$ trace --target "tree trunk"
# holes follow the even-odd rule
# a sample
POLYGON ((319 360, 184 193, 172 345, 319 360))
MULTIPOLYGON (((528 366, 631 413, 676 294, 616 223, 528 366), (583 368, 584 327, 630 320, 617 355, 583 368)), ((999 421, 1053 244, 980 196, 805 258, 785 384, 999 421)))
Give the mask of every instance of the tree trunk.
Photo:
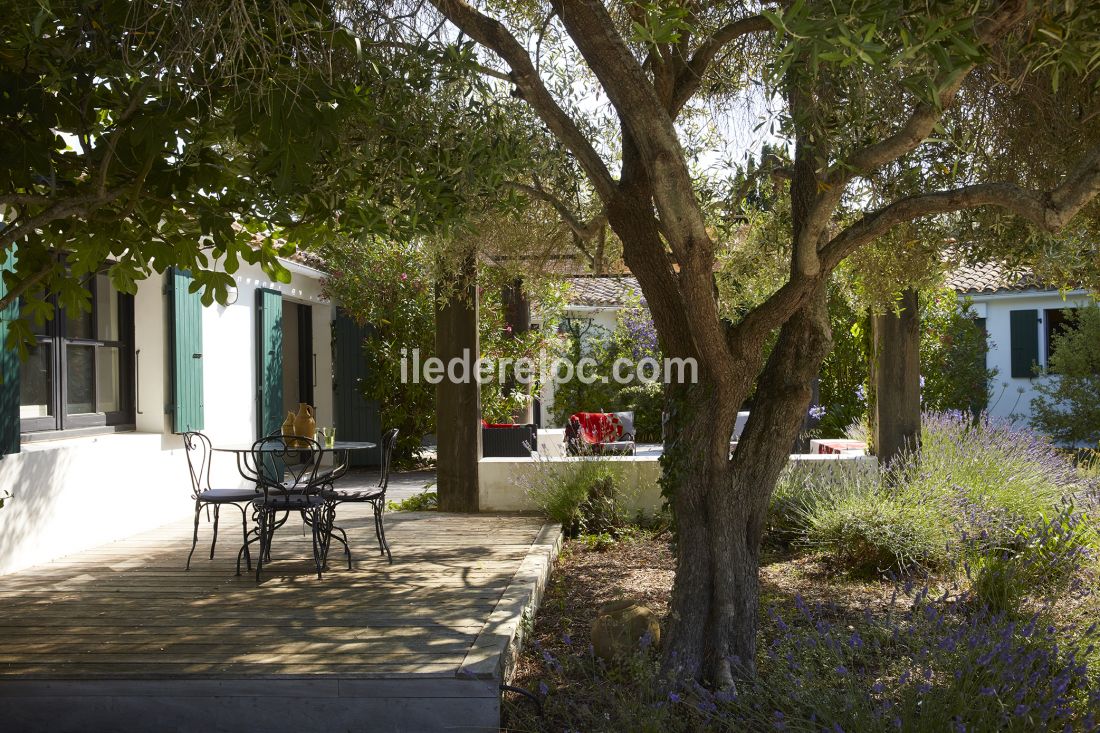
POLYGON ((918 292, 909 288, 902 295, 900 313, 890 312, 873 317, 873 373, 875 398, 874 421, 874 446, 881 466, 888 466, 906 449, 914 450, 919 447, 920 433, 919 314, 918 292))
MULTIPOLYGON (((441 511, 473 513, 479 511, 478 462, 481 453, 480 388, 473 374, 468 374, 466 379, 453 380, 446 373, 436 387, 437 479, 438 503, 441 511)), ((437 286, 443 298, 436 298, 436 353, 446 367, 454 359, 463 359, 471 368, 479 355, 478 320, 478 295, 476 283, 476 261, 471 257, 464 261, 457 285, 443 284, 437 286)))
MULTIPOLYGON (((831 344, 823 287, 784 326, 758 383, 754 408, 731 461, 725 457, 738 402, 715 398, 716 390, 706 383, 672 390, 664 481, 671 492, 677 521, 679 553, 663 667, 668 676, 703 678, 720 687, 730 687, 737 676, 752 676, 755 671, 759 554, 772 488, 789 459, 789 450, 798 433, 812 395, 812 383, 831 344)), ((755 375, 757 364, 746 363, 745 368, 755 375)))

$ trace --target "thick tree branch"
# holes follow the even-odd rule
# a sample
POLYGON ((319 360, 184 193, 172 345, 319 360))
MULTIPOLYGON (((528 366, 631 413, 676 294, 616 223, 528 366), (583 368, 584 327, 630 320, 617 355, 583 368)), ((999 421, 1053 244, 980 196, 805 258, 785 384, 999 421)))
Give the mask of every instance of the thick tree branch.
POLYGON ((481 13, 463 0, 430 0, 433 6, 458 28, 501 58, 511 69, 510 79, 515 85, 521 96, 539 115, 550 129, 575 157, 588 176, 601 199, 608 201, 614 193, 615 183, 603 160, 572 118, 559 106, 543 83, 528 53, 502 23, 481 13))
POLYGON ((868 214, 833 237, 821 252, 827 266, 834 266, 855 249, 885 234, 896 225, 922 217, 988 206, 1001 208, 1026 220, 1046 232, 1057 233, 1086 205, 1100 194, 1100 148, 1083 159, 1058 187, 1049 192, 1032 191, 1010 183, 987 183, 906 197, 868 214))
POLYGON ((0 247, 5 248, 18 241, 37 229, 55 221, 76 215, 86 216, 97 208, 113 201, 121 196, 128 190, 128 186, 118 186, 107 190, 59 201, 35 215, 14 225, 0 231, 0 247))
POLYGON ((725 46, 751 33, 766 32, 773 29, 772 24, 763 16, 757 15, 736 20, 724 25, 702 42, 677 76, 668 111, 673 120, 697 91, 707 70, 718 54, 725 46))
POLYGON ((564 26, 616 109, 624 126, 635 142, 647 167, 653 190, 654 200, 678 261, 684 266, 693 261, 701 265, 703 260, 712 256, 712 248, 701 209, 695 197, 694 187, 676 131, 645 72, 619 34, 611 17, 600 0, 552 0, 564 26))
POLYGON ((0 311, 6 310, 10 304, 14 303, 19 298, 41 281, 47 277, 54 268, 54 263, 48 263, 38 270, 19 281, 17 285, 6 291, 4 296, 0 300, 0 311))
POLYGON ((1009 183, 987 183, 905 197, 864 216, 832 237, 821 251, 821 271, 817 277, 793 277, 728 332, 731 340, 769 331, 781 324, 799 307, 818 279, 825 276, 847 256, 860 247, 884 235, 897 225, 923 217, 989 206, 996 207, 1023 218, 1044 231, 1057 234, 1080 210, 1100 195, 1100 147, 1085 156, 1060 185, 1049 192, 1034 191, 1009 183))
MULTIPOLYGON (((970 63, 941 73, 935 81, 937 92, 935 100, 918 104, 900 128, 885 139, 867 146, 851 155, 825 177, 828 186, 841 186, 855 176, 872 172, 881 166, 910 152, 930 136, 946 109, 952 105, 961 86, 976 64, 970 63)), ((1028 8, 1027 0, 1003 0, 993 14, 976 25, 975 35, 979 45, 988 46, 1000 40, 1009 29, 1023 18, 1028 8)))

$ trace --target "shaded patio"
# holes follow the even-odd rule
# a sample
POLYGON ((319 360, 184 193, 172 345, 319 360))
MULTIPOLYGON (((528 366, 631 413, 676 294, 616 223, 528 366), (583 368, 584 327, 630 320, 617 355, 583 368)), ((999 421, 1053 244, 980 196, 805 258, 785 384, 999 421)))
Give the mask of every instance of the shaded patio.
POLYGON ((320 581, 312 574, 310 540, 293 519, 277 533, 262 586, 250 574, 233 574, 239 540, 225 523, 213 560, 197 551, 190 573, 182 569, 190 543, 190 522, 181 522, 3 577, 0 611, 8 621, 0 630, 0 715, 13 730, 148 730, 151 715, 160 730, 341 730, 362 729, 411 730, 497 730, 500 683, 508 679, 524 613, 532 614, 561 538, 558 529, 526 515, 387 514, 387 534, 395 557, 392 566, 378 555, 370 512, 342 506, 340 521, 348 530, 355 553, 353 571, 335 561, 320 581))

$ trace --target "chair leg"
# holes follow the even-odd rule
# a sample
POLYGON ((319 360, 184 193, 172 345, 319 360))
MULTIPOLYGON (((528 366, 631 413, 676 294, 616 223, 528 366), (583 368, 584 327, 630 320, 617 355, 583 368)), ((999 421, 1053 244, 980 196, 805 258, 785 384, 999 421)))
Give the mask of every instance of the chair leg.
MULTIPOLYGON (((318 510, 313 510, 310 515, 307 521, 311 528, 312 544, 315 563, 318 579, 322 579, 322 542, 320 537, 321 525, 322 519, 318 510)), ((307 512, 302 511, 303 519, 306 520, 307 512)))
POLYGON ((220 505, 214 505, 213 536, 210 551, 210 559, 214 559, 218 531, 220 511, 220 505))
MULTIPOLYGON (((247 565, 247 569, 251 572, 251 560, 249 548, 247 510, 246 506, 235 504, 242 512, 243 544, 242 548, 247 565)), ((238 575, 239 573, 239 556, 238 558, 238 575)))
POLYGON ((197 545, 199 520, 201 515, 201 504, 196 500, 194 522, 193 541, 191 549, 186 562, 186 570, 189 570, 191 560, 197 545))
POLYGON ((385 508, 383 502, 375 503, 375 511, 376 521, 380 542, 389 561, 392 565, 392 555, 387 541, 385 535, 383 516, 385 508))
POLYGON ((265 508, 260 508, 258 515, 258 531, 259 535, 260 549, 256 565, 256 582, 260 583, 262 568, 270 543, 270 536, 268 530, 267 524, 269 520, 268 513, 265 508))

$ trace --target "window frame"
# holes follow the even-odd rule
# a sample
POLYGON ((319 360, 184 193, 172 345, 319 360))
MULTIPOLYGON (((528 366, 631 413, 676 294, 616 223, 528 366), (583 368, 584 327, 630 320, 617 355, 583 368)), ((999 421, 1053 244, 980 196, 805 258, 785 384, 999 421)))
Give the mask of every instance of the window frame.
POLYGON ((1076 315, 1077 307, 1068 305, 1061 308, 1046 308, 1042 310, 1044 342, 1043 355, 1044 359, 1043 368, 1049 372, 1054 373, 1051 366, 1051 358, 1054 352, 1053 343, 1054 337, 1064 332, 1070 327, 1070 323, 1076 315))
MULTIPOLYGON (((65 309, 58 304, 55 296, 51 296, 50 301, 54 307, 54 316, 36 335, 37 345, 48 344, 50 349, 49 367, 51 379, 49 387, 49 402, 52 414, 47 416, 20 418, 20 433, 30 439, 46 435, 55 436, 71 431, 80 434, 96 428, 132 429, 135 423, 134 342, 135 338, 134 299, 132 295, 116 292, 118 315, 118 338, 114 340, 99 338, 99 301, 97 294, 101 279, 96 274, 90 277, 87 286, 90 296, 93 339, 68 335, 68 319, 65 309), (68 349, 72 347, 94 347, 96 357, 100 348, 117 348, 119 355, 119 409, 114 411, 68 414, 68 349)), ((99 393, 99 359, 93 356, 92 377, 92 397, 98 409, 99 393)))

